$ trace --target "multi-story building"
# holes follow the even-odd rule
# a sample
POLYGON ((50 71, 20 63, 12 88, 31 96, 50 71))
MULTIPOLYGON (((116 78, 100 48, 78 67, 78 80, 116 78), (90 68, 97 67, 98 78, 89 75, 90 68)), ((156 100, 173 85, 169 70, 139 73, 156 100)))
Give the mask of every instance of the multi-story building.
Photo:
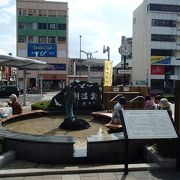
MULTIPOLYGON (((114 85, 131 84, 131 78, 132 62, 132 50, 131 53, 129 54, 125 58, 126 58, 124 62, 124 55, 123 57, 121 54, 121 62, 116 65, 113 69, 113 83, 114 85)), ((131 48, 132 49, 132 38, 127 38, 124 36, 122 36, 121 43, 121 47, 122 45, 127 43, 131 48)))
POLYGON ((148 85, 152 92, 172 92, 174 85, 174 81, 180 78, 180 0, 144 0, 142 4, 133 12, 133 43, 132 54, 133 60, 132 77, 132 81, 134 85, 148 85))
MULTIPOLYGON (((31 87, 35 86, 39 87, 40 81, 42 82, 43 88, 45 90, 57 90, 62 88, 66 85, 67 81, 68 67, 67 69, 68 61, 68 4, 65 2, 50 1, 40 0, 16 0, 17 4, 17 55, 21 57, 25 57, 37 59, 44 61, 51 66, 43 70, 36 71, 30 70, 28 72, 28 86, 31 87)), ((22 70, 18 70, 18 83, 21 88, 23 81, 23 74, 22 70)))
POLYGON ((89 59, 90 62, 87 61, 87 59, 71 58, 69 60, 69 80, 72 81, 75 79, 78 80, 83 80, 87 81, 88 79, 88 75, 90 76, 89 78, 91 83, 99 83, 97 84, 101 85, 103 81, 104 69, 104 65, 105 59, 97 59, 95 58, 89 59), (90 63, 90 70, 89 75, 88 73, 88 63, 90 63))

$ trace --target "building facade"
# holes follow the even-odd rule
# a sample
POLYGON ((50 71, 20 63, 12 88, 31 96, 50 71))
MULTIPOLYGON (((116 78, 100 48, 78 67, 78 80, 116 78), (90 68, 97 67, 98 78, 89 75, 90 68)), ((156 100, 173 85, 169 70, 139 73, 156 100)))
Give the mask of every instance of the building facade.
POLYGON ((152 93, 157 93, 172 92, 174 87, 174 81, 180 79, 180 0, 144 0, 142 4, 133 12, 133 42, 132 55, 133 59, 132 66, 132 81, 134 85, 148 85, 150 88, 152 93))
POLYGON ((91 63, 90 64, 90 74, 89 72, 90 78, 90 82, 95 83, 99 83, 97 84, 102 85, 104 73, 104 65, 105 59, 99 59, 93 58, 89 60, 89 62, 86 60, 88 59, 70 58, 69 61, 69 78, 70 82, 74 80, 74 79, 79 80, 83 80, 87 81, 88 79, 88 63, 91 63), (74 67, 75 66, 77 67, 74 67))
MULTIPOLYGON (((28 70, 28 85, 30 88, 36 86, 37 88, 40 87, 40 83, 44 90, 59 90, 63 88, 67 83, 68 65, 68 4, 65 2, 50 1, 40 0, 16 0, 17 4, 17 56, 38 59, 45 62, 50 66, 43 70, 36 71, 28 70)), ((18 85, 22 88, 23 76, 23 71, 18 69, 18 85)))

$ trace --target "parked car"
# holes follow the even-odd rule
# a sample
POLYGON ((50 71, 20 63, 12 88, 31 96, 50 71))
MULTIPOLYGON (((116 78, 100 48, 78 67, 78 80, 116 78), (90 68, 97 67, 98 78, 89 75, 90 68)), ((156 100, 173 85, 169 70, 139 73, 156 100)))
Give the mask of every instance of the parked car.
POLYGON ((8 97, 12 94, 16 94, 17 96, 17 97, 21 94, 20 91, 19 87, 17 86, 2 86, 4 87, 0 87, 0 97, 8 97))

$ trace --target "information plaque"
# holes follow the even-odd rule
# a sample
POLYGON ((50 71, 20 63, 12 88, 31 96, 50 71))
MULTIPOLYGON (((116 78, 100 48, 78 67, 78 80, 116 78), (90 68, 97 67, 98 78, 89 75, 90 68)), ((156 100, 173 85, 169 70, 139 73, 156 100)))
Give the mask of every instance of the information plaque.
POLYGON ((129 139, 174 139, 178 138, 178 137, 173 125, 168 113, 166 110, 124 110, 123 113, 123 119, 126 130, 128 140, 129 139))

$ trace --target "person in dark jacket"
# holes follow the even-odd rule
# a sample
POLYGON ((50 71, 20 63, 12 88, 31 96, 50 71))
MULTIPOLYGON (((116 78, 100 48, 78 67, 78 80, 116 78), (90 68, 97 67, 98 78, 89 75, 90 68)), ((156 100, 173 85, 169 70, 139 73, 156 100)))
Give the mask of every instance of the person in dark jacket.
POLYGON ((22 109, 21 106, 17 100, 17 96, 14 94, 12 94, 8 97, 10 98, 10 103, 9 101, 7 102, 10 107, 12 107, 12 113, 13 115, 17 114, 21 114, 22 113, 22 109))

